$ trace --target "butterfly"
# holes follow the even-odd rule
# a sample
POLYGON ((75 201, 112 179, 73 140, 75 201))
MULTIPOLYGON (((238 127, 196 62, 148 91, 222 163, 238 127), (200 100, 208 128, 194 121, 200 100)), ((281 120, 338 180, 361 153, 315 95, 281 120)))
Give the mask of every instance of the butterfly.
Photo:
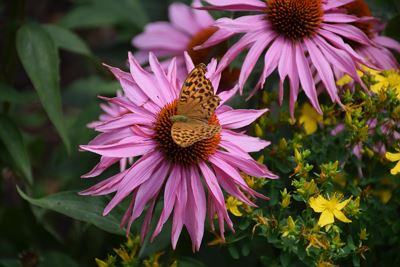
POLYGON ((178 101, 176 114, 170 118, 173 123, 171 130, 171 136, 175 143, 181 147, 188 147, 199 141, 213 137, 216 134, 220 132, 221 128, 219 125, 210 125, 209 120, 212 115, 219 104, 221 99, 214 94, 214 90, 211 81, 205 77, 207 70, 206 66, 203 64, 199 64, 190 72, 183 84, 178 101))

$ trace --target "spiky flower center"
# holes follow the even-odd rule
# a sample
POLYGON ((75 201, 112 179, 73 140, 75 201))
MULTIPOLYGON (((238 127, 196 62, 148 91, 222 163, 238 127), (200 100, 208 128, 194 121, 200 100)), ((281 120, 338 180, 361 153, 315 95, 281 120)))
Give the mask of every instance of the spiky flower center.
MULTIPOLYGON (((158 147, 171 162, 187 166, 189 165, 196 164, 200 161, 204 161, 208 159, 208 157, 215 153, 220 142, 221 138, 219 133, 211 138, 199 141, 190 146, 185 148, 181 147, 174 142, 171 135, 172 122, 171 117, 176 114, 178 100, 177 100, 164 106, 158 114, 154 128, 155 134, 154 138, 158 144, 158 147)), ((220 125, 217 117, 214 112, 209 121, 209 124, 216 125, 220 125)))
POLYGON ((320 0, 267 0, 267 18, 271 23, 275 31, 293 40, 301 40, 314 34, 319 27, 322 20, 323 12, 320 0))

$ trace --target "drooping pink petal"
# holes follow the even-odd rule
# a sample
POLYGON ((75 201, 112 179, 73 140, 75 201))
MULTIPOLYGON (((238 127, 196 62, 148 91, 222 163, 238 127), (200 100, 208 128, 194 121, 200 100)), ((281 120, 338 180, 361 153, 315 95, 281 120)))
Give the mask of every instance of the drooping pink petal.
POLYGON ((256 63, 260 57, 261 54, 269 44, 275 37, 277 35, 273 34, 267 34, 269 35, 264 34, 263 35, 261 31, 259 32, 255 32, 255 34, 259 36, 258 37, 254 44, 251 47, 243 63, 239 78, 239 87, 241 91, 242 92, 244 85, 251 73, 256 63))
POLYGON ((176 192, 182 178, 181 175, 181 167, 176 165, 172 167, 171 173, 167 180, 164 191, 164 207, 160 216, 159 220, 151 238, 153 240, 161 231, 163 227, 163 226, 171 214, 175 204, 176 198, 176 192))
POLYGON ((128 170, 119 173, 106 179, 87 189, 78 193, 81 195, 96 195, 94 196, 100 195, 104 195, 117 191, 119 187, 119 185, 122 180, 128 172, 128 170))
POLYGON ((145 155, 136 162, 128 169, 126 174, 121 182, 117 192, 112 199, 108 204, 104 210, 103 215, 106 215, 119 203, 128 195, 140 185, 146 181, 150 178, 153 172, 158 166, 160 164, 154 164, 159 162, 162 156, 158 151, 154 151, 145 155))
POLYGON ((89 172, 81 176, 81 178, 86 178, 95 177, 99 175, 105 171, 108 168, 121 159, 119 158, 115 158, 102 156, 98 164, 89 172))
POLYGON ((201 181, 198 171, 196 167, 192 167, 189 169, 190 173, 189 179, 187 185, 188 196, 187 203, 187 209, 185 215, 185 224, 193 243, 195 250, 199 250, 201 245, 202 237, 203 239, 205 217, 206 213, 206 202, 204 190, 201 181))
POLYGON ((328 62, 315 44, 307 39, 304 41, 308 51, 311 59, 317 71, 331 98, 332 102, 340 103, 340 101, 337 90, 335 80, 333 74, 332 69, 328 62))
POLYGON ((215 176, 215 175, 210 169, 204 162, 199 162, 199 166, 200 170, 203 175, 204 180, 209 191, 212 194, 213 198, 220 207, 225 207, 225 202, 223 194, 215 176))
POLYGON ((270 141, 266 141, 256 137, 252 137, 247 135, 238 133, 227 129, 223 129, 221 132, 221 139, 224 140, 228 141, 235 144, 236 145, 246 152, 257 152, 263 149, 269 145, 270 145, 270 141))
POLYGON ((250 160, 238 157, 236 157, 230 153, 223 151, 217 151, 215 155, 219 154, 218 155, 221 159, 227 162, 233 166, 241 170, 249 175, 257 177, 266 177, 272 179, 277 179, 278 177, 270 171, 263 165, 254 160, 250 160))
MULTIPOLYGON (((236 11, 263 11, 266 7, 266 3, 258 0, 232 0, 228 1, 222 0, 206 0, 205 2, 210 3, 208 4, 214 5, 209 7, 210 9, 236 11)), ((206 8, 208 7, 207 5, 206 8)))
POLYGON ((323 5, 324 10, 328 10, 343 6, 354 1, 355 0, 332 0, 325 2, 323 5))
POLYGON ((266 112, 269 110, 267 109, 258 110, 240 109, 234 109, 236 110, 227 111, 219 114, 218 117, 220 121, 220 124, 225 127, 230 129, 234 129, 241 128, 250 124, 266 112))
POLYGON ((316 111, 322 114, 322 111, 320 107, 315 86, 309 65, 306 58, 304 54, 304 50, 303 46, 299 43, 297 44, 296 45, 296 61, 298 68, 298 72, 301 84, 305 93, 309 99, 316 111))
POLYGON ((174 89, 173 88, 168 80, 167 76, 164 70, 160 64, 158 60, 152 52, 150 52, 149 55, 149 61, 151 69, 153 72, 156 80, 160 89, 159 92, 164 96, 162 97, 166 102, 167 103, 171 102, 176 99, 175 98, 175 94, 173 94, 174 89))
POLYGON ((400 53, 400 43, 393 39, 385 36, 375 36, 373 40, 379 44, 385 47, 392 49, 398 53, 400 53))
POLYGON ((121 128, 128 127, 135 124, 151 126, 154 120, 154 117, 150 116, 144 116, 144 114, 128 113, 114 119, 109 120, 104 122, 96 127, 96 131, 103 132, 113 131, 121 128))
POLYGON ((175 249, 178 240, 183 227, 185 217, 184 217, 187 207, 186 208, 187 202, 187 182, 186 178, 190 175, 188 170, 185 168, 181 168, 181 178, 180 182, 176 191, 176 199, 173 218, 171 234, 171 241, 173 249, 175 249))

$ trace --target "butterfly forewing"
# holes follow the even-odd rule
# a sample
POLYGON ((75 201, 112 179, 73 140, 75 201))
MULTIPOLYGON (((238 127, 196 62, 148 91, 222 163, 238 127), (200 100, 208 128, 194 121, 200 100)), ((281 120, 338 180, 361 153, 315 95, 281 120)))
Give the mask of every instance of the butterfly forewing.
POLYGON ((214 94, 213 86, 210 80, 205 77, 206 70, 206 66, 203 64, 198 64, 191 72, 183 84, 181 91, 178 105, 177 110, 177 115, 184 115, 188 117, 208 122, 208 120, 219 104, 220 98, 214 94))
POLYGON ((192 70, 183 84, 180 94, 176 115, 180 115, 186 117, 188 121, 175 121, 171 129, 171 135, 175 143, 182 147, 187 147, 199 141, 211 138, 220 131, 220 125, 210 125, 209 120, 213 113, 220 103, 220 98, 214 94, 214 89, 210 80, 205 77, 206 72, 207 70, 205 64, 200 64, 192 70))

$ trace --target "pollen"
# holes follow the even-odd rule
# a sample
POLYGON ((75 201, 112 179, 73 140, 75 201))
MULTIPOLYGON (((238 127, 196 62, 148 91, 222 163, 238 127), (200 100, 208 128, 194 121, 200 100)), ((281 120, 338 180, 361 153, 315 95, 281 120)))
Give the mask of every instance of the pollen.
MULTIPOLYGON (((173 123, 170 118, 177 113, 177 106, 178 100, 175 101, 164 106, 158 114, 154 128, 155 132, 154 138, 158 145, 158 147, 171 162, 187 166, 195 164, 201 161, 206 161, 209 157, 215 153, 220 142, 221 138, 219 133, 215 135, 211 138, 199 141, 190 146, 185 148, 181 147, 174 142, 171 135, 171 130, 173 123)), ((209 121, 209 124, 214 125, 220 125, 217 117, 214 112, 209 121)))
POLYGON ((304 39, 313 35, 319 27, 322 20, 323 12, 320 0, 267 0, 267 18, 271 23, 275 31, 295 41, 304 39))

